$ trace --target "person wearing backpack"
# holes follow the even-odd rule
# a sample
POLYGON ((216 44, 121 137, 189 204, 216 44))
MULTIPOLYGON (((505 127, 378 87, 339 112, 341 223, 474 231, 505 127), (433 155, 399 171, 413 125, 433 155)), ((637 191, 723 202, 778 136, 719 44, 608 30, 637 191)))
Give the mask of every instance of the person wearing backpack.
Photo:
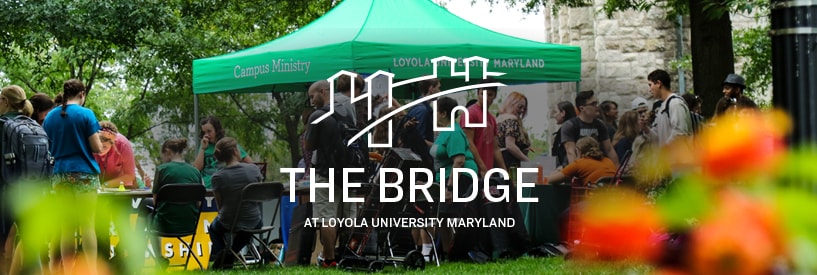
MULTIPOLYGON (((343 185, 337 183, 342 180, 338 170, 343 166, 338 159, 338 147, 346 148, 345 144, 341 145, 343 138, 339 123, 354 124, 352 117, 354 113, 345 112, 339 115, 338 110, 348 109, 344 106, 338 106, 336 102, 330 102, 330 83, 323 79, 312 84, 308 91, 310 102, 316 109, 310 116, 307 124, 305 144, 305 149, 313 152, 311 161, 316 173, 312 183, 325 183, 329 182, 330 167, 336 170, 334 175, 335 187, 343 185), (336 104, 334 109, 335 113, 322 119, 316 124, 312 123, 329 112, 329 104, 336 104)), ((328 219, 335 218, 352 218, 357 216, 355 203, 349 202, 343 202, 343 192, 338 188, 334 188, 332 202, 330 202, 330 193, 328 188, 316 188, 313 195, 315 199, 312 217, 328 219)), ((322 268, 333 268, 338 265, 335 253, 335 248, 337 241, 338 228, 325 225, 320 228, 320 240, 323 246, 322 254, 324 258, 322 268)))
POLYGON ((663 102, 656 111, 656 117, 652 129, 658 137, 658 142, 659 146, 665 146, 671 143, 680 137, 687 137, 691 136, 693 132, 689 109, 683 99, 679 96, 671 91, 671 81, 670 76, 666 71, 658 69, 652 72, 647 76, 650 91, 655 98, 663 102))
MULTIPOLYGON (((91 273, 95 272, 97 257, 97 242, 95 226, 95 212, 97 201, 97 191, 100 187, 99 175, 100 169, 92 154, 101 152, 102 146, 99 136, 101 128, 93 111, 83 106, 86 99, 86 88, 80 80, 71 79, 64 82, 63 92, 64 100, 60 106, 50 111, 46 117, 43 126, 50 140, 50 151, 54 159, 54 167, 51 179, 52 187, 56 194, 65 196, 70 208, 75 209, 80 205, 84 214, 74 216, 78 220, 65 220, 61 237, 61 259, 74 259, 76 251, 75 232, 80 229, 84 256, 91 273)), ((71 273, 73 269, 73 262, 63 260, 62 265, 66 273, 71 273)))
MULTIPOLYGON (((15 85, 11 85, 3 88, 0 94, 0 113, 3 117, 0 121, 0 129, 2 129, 2 141, 0 145, 3 149, 3 156, 6 152, 6 147, 10 145, 11 141, 6 139, 6 134, 11 134, 6 131, 5 126, 12 123, 19 124, 19 120, 24 120, 32 115, 33 111, 32 105, 26 97, 25 91, 19 86, 15 85)), ((6 251, 5 247, 12 247, 6 245, 6 241, 13 242, 16 234, 11 234, 13 225, 16 220, 6 198, 8 189, 14 180, 3 173, 0 182, 0 199, 2 205, 0 205, 0 225, 2 225, 0 236, 0 263, 0 270, 6 272, 11 264, 6 260, 12 255, 5 255, 13 251, 6 251)), ((13 168, 6 165, 4 160, 0 165, 3 165, 3 172, 13 168)))

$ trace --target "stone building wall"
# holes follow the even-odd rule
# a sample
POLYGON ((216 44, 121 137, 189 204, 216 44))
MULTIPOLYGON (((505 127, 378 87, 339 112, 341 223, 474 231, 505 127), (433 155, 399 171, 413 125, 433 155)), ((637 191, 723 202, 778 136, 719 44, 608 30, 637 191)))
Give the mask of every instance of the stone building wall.
MULTIPOLYGON (((580 90, 595 90, 600 101, 611 100, 619 103, 620 113, 629 108, 631 101, 637 96, 648 96, 646 77, 653 69, 664 69, 670 72, 673 80, 672 87, 674 91, 679 92, 678 70, 670 67, 670 62, 677 60, 678 50, 677 43, 678 39, 677 18, 668 19, 666 11, 656 7, 647 12, 635 11, 616 12, 609 19, 601 7, 607 0, 595 0, 594 7, 576 8, 562 8, 554 15, 549 9, 543 12, 545 17, 545 37, 548 42, 553 43, 580 46, 582 53, 582 80, 579 85, 580 90)), ((551 105, 564 100, 574 102, 576 83, 550 84, 547 102, 551 105)), ((732 15, 733 29, 752 27, 758 24, 752 15, 739 14, 732 15)), ((682 55, 690 55, 690 40, 689 19, 687 15, 683 19, 683 44, 682 55)), ((692 72, 685 72, 684 92, 693 91, 692 72)), ((737 57, 736 70, 739 74, 743 61, 737 57)), ((548 132, 556 131, 557 126, 552 124, 548 127, 548 132)))
MULTIPOLYGON (((669 62, 676 59, 677 49, 677 33, 676 24, 666 19, 667 13, 659 9, 653 9, 648 12, 629 11, 616 13, 612 18, 608 18, 601 9, 604 1, 596 1, 595 7, 577 8, 564 8, 554 15, 548 11, 545 15, 546 38, 550 43, 566 44, 580 46, 582 51, 582 80, 579 85, 581 90, 591 89, 597 92, 600 100, 613 100, 622 105, 627 105, 636 96, 643 96, 647 95, 646 75, 653 70, 660 68, 675 73, 669 66, 669 62)), ((575 84, 563 85, 556 85, 553 102, 564 100, 572 101, 575 90, 575 84)), ((685 35, 685 51, 689 50, 688 27, 684 29, 685 35)), ((673 74, 673 87, 678 88, 677 74, 673 74)), ((685 85, 690 88, 692 83, 688 80, 685 85)))

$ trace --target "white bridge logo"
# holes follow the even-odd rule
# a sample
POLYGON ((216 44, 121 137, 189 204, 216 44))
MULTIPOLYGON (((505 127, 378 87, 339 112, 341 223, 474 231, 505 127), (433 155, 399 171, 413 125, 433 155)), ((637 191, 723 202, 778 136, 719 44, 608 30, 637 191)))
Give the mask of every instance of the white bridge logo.
MULTIPOLYGON (((464 76, 465 81, 469 82, 470 68, 470 62, 482 62, 482 79, 492 76, 500 76, 505 74, 498 72, 488 72, 488 59, 476 56, 463 59, 465 70, 457 73, 455 66, 457 59, 446 56, 442 56, 433 59, 433 74, 393 83, 394 74, 379 70, 365 79, 366 84, 369 92, 358 96, 351 95, 351 104, 363 100, 367 100, 367 120, 372 120, 372 95, 374 79, 382 75, 388 79, 387 84, 388 98, 391 99, 393 88, 438 77, 438 62, 450 62, 451 76, 464 76)), ((395 115, 416 105, 450 94, 467 90, 506 86, 498 82, 493 83, 475 84, 447 90, 423 97, 404 105, 385 115, 380 117, 355 135, 348 141, 350 145, 379 124, 388 119, 388 131, 392 132, 393 121, 389 119, 395 115)), ((454 114, 459 110, 465 113, 465 127, 487 127, 487 108, 485 100, 485 90, 483 90, 483 106, 482 123, 472 123, 469 118, 467 109, 463 106, 458 106, 453 109, 450 115, 452 122, 450 127, 439 127, 433 122, 433 131, 453 131, 456 123, 454 114)), ((316 124, 334 113, 334 107, 335 79, 345 74, 354 79, 358 74, 342 70, 327 79, 330 83, 330 98, 329 111, 311 123, 316 124)), ((388 135, 388 143, 374 143, 373 139, 369 138, 368 148, 392 148, 392 136, 388 135)), ((437 120, 437 103, 432 101, 433 121, 437 120)), ((351 90, 355 91, 355 82, 351 80, 351 90)), ((393 107, 391 100, 388 100, 388 107, 393 107)))

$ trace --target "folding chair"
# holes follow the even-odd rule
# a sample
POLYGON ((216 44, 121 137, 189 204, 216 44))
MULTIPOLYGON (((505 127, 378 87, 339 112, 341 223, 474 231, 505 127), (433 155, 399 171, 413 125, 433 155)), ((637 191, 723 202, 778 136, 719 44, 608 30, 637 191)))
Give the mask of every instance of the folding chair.
MULTIPOLYGON (((168 184, 161 187, 157 195, 154 209, 158 209, 158 203, 164 203, 182 205, 195 204, 203 201, 206 194, 206 190, 204 186, 199 183, 189 183, 187 184, 168 184)), ((184 268, 186 271, 191 255, 199 266, 199 269, 203 269, 202 263, 194 254, 192 244, 195 239, 200 217, 201 209, 201 205, 197 206, 199 214, 195 215, 195 224, 189 231, 181 232, 163 232, 154 228, 151 224, 151 232, 160 237, 175 237, 181 243, 186 246, 189 252, 184 263, 184 268), (187 236, 191 236, 190 242, 186 242, 181 238, 187 236)), ((172 265, 176 267, 181 265, 172 265)))
MULTIPOLYGON (((264 264, 262 252, 268 252, 270 257, 281 266, 281 260, 269 246, 268 241, 271 231, 276 228, 271 225, 262 227, 258 229, 246 229, 236 230, 236 226, 238 219, 235 219, 230 227, 230 231, 229 236, 233 236, 237 233, 248 233, 252 235, 249 244, 248 242, 249 251, 255 261, 251 263, 242 255, 232 249, 231 245, 226 245, 225 249, 230 251, 237 260, 243 265, 245 269, 251 264, 264 264), (266 234, 264 238, 258 236, 266 234), (261 252, 257 248, 262 247, 261 252)), ((283 184, 279 182, 262 182, 258 183, 251 183, 243 188, 241 198, 240 204, 251 203, 262 204, 273 200, 280 199, 283 189, 283 184)), ((274 223, 279 212, 280 200, 276 205, 273 212, 272 223, 274 223)), ((235 217, 239 217, 241 207, 237 207, 235 217)))

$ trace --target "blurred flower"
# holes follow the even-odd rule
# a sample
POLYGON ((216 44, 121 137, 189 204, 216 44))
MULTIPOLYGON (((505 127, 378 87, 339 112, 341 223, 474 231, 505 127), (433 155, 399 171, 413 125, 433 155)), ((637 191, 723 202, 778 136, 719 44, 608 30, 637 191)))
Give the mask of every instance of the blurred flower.
POLYGON ((771 271, 777 258, 782 255, 783 249, 781 231, 779 227, 780 223, 777 218, 773 207, 767 202, 751 198, 744 194, 733 190, 724 190, 719 194, 718 205, 692 232, 692 258, 690 262, 695 274, 765 274, 771 271))
MULTIPOLYGON (((77 258, 73 258, 63 259, 64 263, 62 264, 70 267, 69 271, 64 272, 67 274, 87 274, 104 275, 108 275, 113 274, 108 266, 107 262, 101 258, 95 261, 95 266, 88 262, 82 255, 78 255, 77 258)), ((56 272, 54 273, 60 274, 60 272, 56 272)))
POLYGON ((656 210, 647 204, 644 197, 633 192, 622 190, 607 189, 609 190, 599 190, 586 200, 584 204, 579 206, 574 221, 570 225, 570 232, 579 232, 579 236, 575 236, 580 242, 574 249, 577 257, 584 259, 623 260, 631 260, 650 261, 659 256, 660 248, 653 241, 661 228, 659 215, 656 210))
POLYGON ((770 111, 772 112, 740 113, 743 115, 726 115, 714 121, 715 126, 708 128, 697 137, 696 155, 703 173, 707 177, 719 183, 725 183, 733 180, 750 178, 760 175, 764 175, 774 172, 785 151, 784 139, 791 127, 791 123, 788 117, 780 111, 770 111))

